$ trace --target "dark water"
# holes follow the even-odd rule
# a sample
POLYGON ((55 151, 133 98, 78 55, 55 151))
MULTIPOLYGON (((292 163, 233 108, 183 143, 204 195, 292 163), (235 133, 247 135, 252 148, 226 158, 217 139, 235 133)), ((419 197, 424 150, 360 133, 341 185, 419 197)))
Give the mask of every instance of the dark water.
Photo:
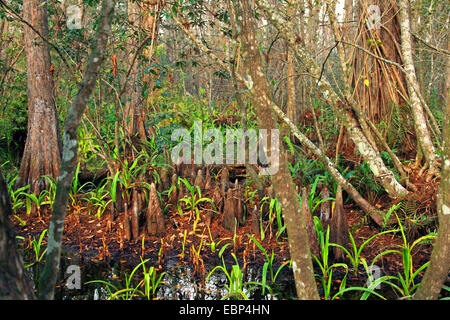
MULTIPOLYGON (((228 294, 227 286, 230 282, 222 270, 217 270, 205 281, 208 274, 216 265, 205 264, 206 271, 205 275, 195 273, 192 264, 179 264, 178 258, 168 259, 161 270, 157 272, 157 279, 161 272, 165 273, 155 295, 151 298, 166 300, 216 300, 220 299, 228 294)), ((119 263, 97 263, 89 262, 80 265, 81 277, 81 289, 68 289, 66 282, 70 274, 61 274, 62 278, 61 286, 57 291, 55 299, 70 300, 107 300, 110 296, 105 284, 94 283, 86 284, 86 282, 94 280, 103 280, 114 285, 119 289, 125 288, 125 277, 133 271, 134 267, 119 263)), ((245 286, 243 291, 249 299, 291 299, 296 296, 292 272, 286 267, 280 272, 276 284, 271 286, 274 292, 272 296, 266 291, 263 296, 261 288, 250 292, 246 289, 253 285, 245 286)), ((243 282, 260 282, 262 278, 262 266, 247 266, 243 282)), ((132 278, 130 287, 134 288, 144 277, 140 268, 132 278)), ((78 265, 72 260, 64 260, 61 270, 65 270, 72 264, 78 265)), ((229 263, 226 270, 230 273, 232 267, 229 263)), ((145 266, 150 267, 152 263, 148 262, 145 266)), ((136 297, 143 299, 147 297, 136 297)))
MULTIPOLYGON (((66 251, 61 258, 60 271, 60 281, 54 296, 56 300, 105 300, 111 297, 107 289, 107 285, 102 283, 86 283, 95 280, 103 280, 117 287, 112 292, 126 288, 125 280, 139 263, 139 259, 128 264, 123 261, 95 262, 66 251), (78 266, 80 273, 80 289, 69 289, 70 278, 73 273, 66 273, 71 266, 78 266)), ((228 295, 229 280, 222 270, 217 269, 206 281, 209 272, 219 265, 222 266, 222 261, 217 258, 213 261, 204 262, 205 272, 196 272, 192 263, 180 263, 179 257, 175 255, 166 257, 156 274, 157 279, 162 272, 165 272, 160 284, 151 299, 170 300, 218 300, 228 295)), ((275 283, 267 283, 273 291, 270 295, 267 289, 263 294, 261 287, 256 286, 257 290, 247 290, 255 285, 245 285, 243 290, 247 299, 261 300, 296 299, 295 285, 292 271, 289 266, 285 266, 278 275, 275 283)), ((259 262, 249 263, 244 270, 242 261, 238 261, 241 269, 244 273, 242 282, 262 282, 263 274, 263 263, 259 262)), ((344 269, 338 268, 334 270, 331 296, 338 292, 340 284, 345 275, 344 269)), ((348 274, 346 287, 358 286, 365 287, 367 279, 362 271, 358 277, 348 274)), ((387 299, 399 299, 389 286, 384 285, 378 292, 387 299)), ((140 267, 133 276, 128 287, 135 288, 143 278, 142 267, 140 267)), ((363 292, 358 291, 350 291, 339 298, 346 300, 359 300, 363 292)), ((39 264, 28 269, 29 275, 37 281, 36 277, 39 273, 39 264)), ((229 274, 236 262, 230 258, 224 261, 229 274)), ((158 261, 150 259, 145 265, 147 269, 153 266, 159 266, 158 261)), ((320 297, 324 296, 323 289, 317 279, 320 297)), ((133 299, 147 299, 143 296, 138 296, 133 299)), ((183 261, 190 261, 188 254, 183 261)), ((273 267, 275 273, 280 264, 273 267)), ((320 273, 320 269, 315 269, 316 274, 320 273)), ((267 274, 268 280, 271 275, 267 274)))

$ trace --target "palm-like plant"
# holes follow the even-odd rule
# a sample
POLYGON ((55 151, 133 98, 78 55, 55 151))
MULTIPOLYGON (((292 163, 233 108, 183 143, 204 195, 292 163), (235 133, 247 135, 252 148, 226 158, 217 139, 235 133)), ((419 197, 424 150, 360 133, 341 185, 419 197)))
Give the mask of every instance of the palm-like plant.
MULTIPOLYGON (((375 265, 375 262, 383 256, 389 254, 395 254, 401 256, 403 269, 401 273, 400 272, 395 276, 388 276, 390 275, 383 276, 371 282, 369 289, 373 289, 383 283, 387 284, 393 288, 401 297, 410 299, 420 284, 415 281, 418 275, 429 265, 429 261, 424 264, 415 270, 413 265, 412 252, 415 247, 420 244, 427 241, 431 241, 436 236, 431 234, 417 238, 411 245, 408 241, 399 218, 397 217, 403 242, 401 245, 396 245, 397 249, 387 250, 377 255, 372 261, 371 266, 375 265)), ((365 266, 366 270, 369 270, 368 266, 366 263, 365 266)), ((363 295, 367 296, 371 294, 368 292, 363 295)))
POLYGON ((212 274, 218 270, 223 272, 227 278, 228 282, 226 286, 228 293, 220 299, 222 300, 229 299, 241 299, 248 300, 249 298, 248 296, 250 292, 260 287, 266 288, 271 294, 272 292, 271 288, 265 284, 257 282, 244 282, 244 270, 240 266, 236 257, 234 253, 231 253, 235 261, 230 271, 227 270, 223 257, 222 260, 222 265, 214 267, 208 275, 206 281, 210 278, 212 274))
POLYGON ((200 218, 199 205, 203 202, 207 202, 211 204, 214 211, 216 208, 212 199, 206 197, 202 197, 202 193, 199 186, 191 185, 187 179, 179 177, 178 183, 183 183, 189 191, 189 195, 188 195, 183 198, 179 200, 178 207, 178 211, 181 217, 184 215, 180 203, 181 202, 185 203, 185 209, 190 211, 191 215, 195 214, 195 219, 193 228, 195 233, 197 223, 198 223, 200 218))

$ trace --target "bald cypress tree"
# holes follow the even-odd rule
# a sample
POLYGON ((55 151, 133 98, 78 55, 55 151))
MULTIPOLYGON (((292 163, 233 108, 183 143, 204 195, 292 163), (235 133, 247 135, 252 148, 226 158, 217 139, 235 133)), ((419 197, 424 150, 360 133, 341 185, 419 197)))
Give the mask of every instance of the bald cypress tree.
POLYGON ((30 185, 31 191, 36 194, 47 187, 48 181, 41 176, 48 175, 56 179, 61 159, 58 123, 55 101, 53 96, 54 86, 53 76, 51 70, 51 62, 49 46, 45 40, 48 36, 48 29, 47 12, 45 0, 25 0, 23 6, 23 19, 30 24, 24 24, 24 39, 26 56, 27 76, 28 112, 28 126, 26 142, 20 168, 18 182, 19 186, 30 185))

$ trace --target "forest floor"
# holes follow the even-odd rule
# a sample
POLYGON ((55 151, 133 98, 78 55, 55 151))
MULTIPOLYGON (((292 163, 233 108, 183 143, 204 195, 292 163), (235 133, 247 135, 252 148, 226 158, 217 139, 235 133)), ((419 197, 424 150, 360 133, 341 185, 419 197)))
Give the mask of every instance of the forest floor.
MULTIPOLYGON (((140 262, 140 257, 150 258, 154 261, 165 261, 158 258, 162 246, 162 255, 168 255, 173 256, 181 254, 185 230, 187 234, 185 242, 185 248, 186 256, 184 260, 188 262, 189 252, 192 245, 197 249, 200 245, 202 237, 204 247, 202 253, 203 260, 214 259, 223 244, 232 242, 234 234, 223 228, 217 219, 211 222, 211 235, 216 243, 225 240, 213 253, 205 244, 210 242, 208 231, 204 223, 199 223, 195 235, 192 231, 192 223, 187 215, 182 219, 177 213, 167 217, 166 230, 164 236, 155 236, 141 235, 139 240, 124 242, 117 230, 114 221, 110 227, 107 219, 101 219, 81 211, 72 210, 68 212, 65 223, 63 246, 64 250, 71 252, 77 252, 84 259, 95 262, 108 261, 118 261, 132 265, 140 262), (141 245, 144 236, 144 247, 141 245)), ((23 227, 17 219, 12 219, 16 229, 16 235, 26 238, 25 244, 30 244, 32 239, 37 239, 44 230, 48 228, 50 216, 45 214, 41 215, 41 218, 27 216, 26 213, 18 213, 18 217, 27 224, 23 227)), ((365 241, 381 231, 373 223, 360 223, 366 219, 361 212, 346 205, 349 226, 358 247, 365 241)), ((247 224, 238 228, 236 235, 236 248, 237 256, 252 262, 263 262, 264 258, 250 239, 250 226, 247 224)), ((388 233, 376 237, 363 250, 362 255, 367 261, 371 261, 378 254, 389 249, 393 249, 402 244, 402 239, 397 235, 388 233)), ((260 242, 267 252, 275 251, 278 262, 289 260, 289 252, 288 243, 285 238, 280 241, 273 235, 260 242)), ((402 269, 401 258, 394 255, 389 255, 381 259, 383 273, 388 274, 395 274, 402 269)), ((432 248, 431 244, 421 244, 414 251, 414 262, 419 266, 429 260, 432 248)))
MULTIPOLYGON (((159 236, 148 236, 143 229, 138 239, 124 242, 121 223, 123 212, 111 222, 106 212, 101 218, 91 214, 80 205, 70 207, 66 216, 62 251, 76 257, 81 261, 98 264, 106 264, 119 263, 132 269, 141 262, 141 258, 148 259, 159 270, 164 270, 167 261, 177 259, 179 265, 190 265, 198 276, 212 270, 205 270, 205 266, 220 266, 222 262, 218 257, 218 253, 223 246, 229 244, 224 252, 225 262, 232 264, 230 252, 235 253, 241 265, 263 265, 265 258, 261 251, 251 239, 252 229, 250 220, 237 228, 235 233, 223 228, 220 215, 213 216, 207 228, 205 221, 209 218, 204 210, 200 210, 200 220, 194 233, 193 227, 194 219, 187 211, 182 217, 176 209, 169 209, 165 214, 165 233, 159 236), (212 241, 216 246, 215 251, 211 245, 212 241), (194 254, 201 248, 199 255, 194 254)), ((24 212, 16 213, 20 220, 12 217, 17 235, 23 237, 22 248, 32 248, 32 239, 38 239, 41 233, 49 227, 50 210, 43 210, 39 216, 32 217, 24 212)), ((349 227, 358 248, 365 241, 382 230, 356 207, 351 204, 345 204, 345 210, 349 227)), ((264 241, 257 235, 253 235, 264 248, 267 253, 275 252, 275 265, 279 266, 290 258, 288 243, 284 232, 278 239, 276 235, 276 228, 271 232, 267 221, 264 241)), ((387 233, 375 237, 362 251, 361 256, 370 262, 380 253, 404 244, 400 233, 387 233)), ((436 184, 426 182, 421 178, 410 179, 419 189, 414 197, 418 212, 430 215, 433 207, 436 184)), ((395 275, 403 270, 401 255, 387 254, 377 261, 383 275, 395 275)), ((415 247, 412 253, 415 270, 430 259, 432 247, 431 243, 424 243, 415 247)), ((407 233, 410 242, 422 235, 413 228, 408 228, 407 233)), ((392 204, 386 199, 378 199, 378 208, 386 211, 392 204)), ((361 281, 363 280, 349 276, 348 281, 361 281)), ((339 282, 339 276, 335 281, 339 282)))

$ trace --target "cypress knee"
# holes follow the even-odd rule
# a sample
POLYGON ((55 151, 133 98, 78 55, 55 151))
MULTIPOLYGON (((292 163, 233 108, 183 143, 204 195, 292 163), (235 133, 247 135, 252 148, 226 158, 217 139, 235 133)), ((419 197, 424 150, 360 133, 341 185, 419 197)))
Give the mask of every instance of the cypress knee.
POLYGON ((150 188, 149 201, 146 218, 147 220, 147 233, 150 235, 156 235, 163 234, 165 227, 165 223, 164 219, 160 205, 159 199, 156 192, 156 188, 154 183, 152 183, 150 188))
POLYGON ((131 232, 130 221, 130 217, 128 211, 128 205, 126 202, 124 205, 123 230, 123 236, 124 240, 130 241, 131 239, 131 232))
POLYGON ((204 187, 204 182, 203 173, 201 169, 199 169, 197 173, 197 175, 194 181, 194 185, 197 186, 199 186, 200 189, 203 189, 204 187))
POLYGON ((235 222, 236 217, 235 210, 235 203, 232 190, 228 189, 226 198, 224 203, 223 214, 223 220, 222 224, 224 228, 230 231, 234 231, 236 220, 235 222))
POLYGON ((220 178, 220 182, 221 186, 220 187, 223 194, 226 192, 229 186, 229 177, 228 170, 225 166, 222 170, 220 178))
POLYGON ((177 183, 178 178, 176 174, 175 173, 172 177, 171 187, 173 187, 173 188, 170 194, 168 199, 168 203, 172 205, 176 205, 177 203, 178 198, 177 189, 176 185, 177 183))
POLYGON ((206 169, 205 184, 205 189, 208 190, 212 188, 213 186, 213 181, 210 175, 210 173, 208 169, 206 169))
MULTIPOLYGON (((327 222, 330 218, 330 204, 329 200, 325 200, 327 201, 323 201, 320 206, 320 219, 322 222, 323 223, 327 222)), ((330 197, 329 191, 326 185, 327 184, 324 184, 321 191, 321 196, 322 200, 326 199, 330 197)))
POLYGON ((139 195, 138 191, 134 190, 133 193, 132 201, 133 201, 132 205, 131 220, 131 227, 132 237, 135 241, 139 236, 139 222, 138 218, 139 208, 139 195))
POLYGON ((303 214, 307 232, 308 236, 311 253, 315 255, 315 256, 319 258, 320 252, 318 244, 318 240, 311 214, 308 203, 308 191, 306 187, 305 186, 302 190, 302 214, 303 214))
POLYGON ((225 193, 222 193, 221 188, 218 186, 216 186, 214 190, 212 195, 212 199, 219 213, 223 211, 224 202, 225 198, 225 193))
MULTIPOLYGON (((338 244, 348 249, 348 245, 350 242, 348 224, 343 205, 342 188, 338 186, 335 203, 334 210, 332 210, 332 215, 330 221, 330 242, 338 244)), ((343 260, 345 256, 345 252, 341 249, 333 246, 333 251, 335 259, 343 260)))
POLYGON ((259 217, 259 213, 256 204, 251 212, 251 230, 253 234, 260 238, 260 230, 259 217))

